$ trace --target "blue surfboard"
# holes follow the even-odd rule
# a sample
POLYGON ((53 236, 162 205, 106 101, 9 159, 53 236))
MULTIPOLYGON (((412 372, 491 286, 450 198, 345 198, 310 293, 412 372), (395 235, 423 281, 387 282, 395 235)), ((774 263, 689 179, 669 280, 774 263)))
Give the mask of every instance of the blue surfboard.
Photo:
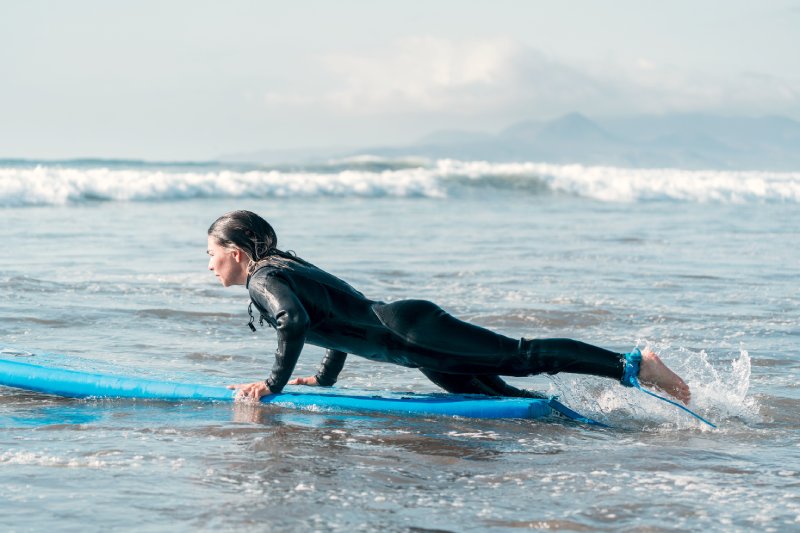
MULTIPOLYGON (((363 411, 408 415, 453 416, 490 419, 507 418, 537 419, 558 413, 586 422, 581 415, 571 416, 563 411, 565 407, 554 399, 490 398, 444 394, 440 395, 427 395, 407 394, 392 397, 309 392, 284 392, 263 397, 261 403, 284 407, 325 411, 363 411)), ((80 398, 120 398, 171 401, 209 401, 232 402, 235 392, 225 387, 173 382, 62 369, 0 359, 0 385, 61 396, 80 398)))

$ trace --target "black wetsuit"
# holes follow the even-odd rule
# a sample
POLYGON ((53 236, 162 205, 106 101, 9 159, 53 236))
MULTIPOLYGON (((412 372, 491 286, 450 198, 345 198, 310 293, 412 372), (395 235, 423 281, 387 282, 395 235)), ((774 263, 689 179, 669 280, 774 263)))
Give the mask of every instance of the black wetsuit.
POLYGON ((389 303, 370 300, 342 280, 310 264, 274 256, 263 264, 248 278, 247 285, 252 302, 264 320, 277 330, 278 345, 271 374, 266 382, 272 392, 280 392, 289 380, 305 343, 327 348, 326 353, 316 377, 320 385, 329 386, 335 382, 349 353, 375 360, 419 369, 432 381, 449 392, 482 394, 498 396, 539 396, 535 393, 511 387, 497 376, 524 376, 546 372, 552 374, 562 371, 602 376, 620 379, 624 369, 624 355, 569 339, 513 339, 456 319, 431 302, 420 300, 407 300, 389 303))

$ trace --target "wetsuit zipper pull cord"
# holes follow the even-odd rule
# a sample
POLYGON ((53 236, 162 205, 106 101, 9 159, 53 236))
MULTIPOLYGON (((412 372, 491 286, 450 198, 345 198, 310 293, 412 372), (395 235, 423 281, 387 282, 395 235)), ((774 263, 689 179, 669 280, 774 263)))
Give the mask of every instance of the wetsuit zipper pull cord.
POLYGON ((248 327, 250 328, 252 332, 256 332, 256 328, 254 325, 254 316, 252 312, 252 307, 253 303, 252 300, 251 300, 248 306, 248 312, 250 319, 248 323, 248 327))

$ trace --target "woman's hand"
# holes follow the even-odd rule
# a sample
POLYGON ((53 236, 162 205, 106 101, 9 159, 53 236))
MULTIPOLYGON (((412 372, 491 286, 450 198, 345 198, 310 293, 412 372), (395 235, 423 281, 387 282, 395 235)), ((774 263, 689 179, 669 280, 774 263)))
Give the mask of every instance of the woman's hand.
POLYGON ((293 385, 319 386, 317 379, 314 375, 309 377, 301 377, 295 378, 289 381, 288 384, 293 385))
POLYGON ((257 402, 264 396, 272 393, 264 382, 253 382, 255 383, 237 384, 227 386, 228 389, 235 389, 236 391, 235 400, 242 401, 250 401, 257 402))

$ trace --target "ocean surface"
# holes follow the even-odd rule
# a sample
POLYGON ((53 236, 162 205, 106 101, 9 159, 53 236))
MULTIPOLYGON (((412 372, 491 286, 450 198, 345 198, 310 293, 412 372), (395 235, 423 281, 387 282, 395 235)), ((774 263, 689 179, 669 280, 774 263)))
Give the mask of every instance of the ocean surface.
MULTIPOLYGON (((363 157, 315 165, 276 167, 198 163, 151 164, 134 161, 0 161, 0 357, 76 369, 212 384, 236 383, 266 378, 275 348, 274 331, 247 329, 247 292, 241 287, 223 288, 207 269, 206 230, 215 217, 235 208, 255 210, 274 224, 281 246, 340 276, 373 299, 429 298, 457 316, 514 337, 571 337, 619 351, 651 345, 694 389, 691 407, 720 426, 711 430, 675 408, 608 380, 566 374, 512 379, 512 383, 559 396, 564 403, 613 427, 605 430, 561 420, 483 420, 328 413, 261 406, 59 398, 0 387, 0 528, 4 531, 517 531, 525 528, 570 531, 795 531, 800 528, 800 173, 650 170, 527 163, 504 164, 363 157)), ((372 392, 437 391, 418 371, 350 357, 336 388, 372 392)), ((306 345, 295 375, 313 375, 323 351, 306 345)))

